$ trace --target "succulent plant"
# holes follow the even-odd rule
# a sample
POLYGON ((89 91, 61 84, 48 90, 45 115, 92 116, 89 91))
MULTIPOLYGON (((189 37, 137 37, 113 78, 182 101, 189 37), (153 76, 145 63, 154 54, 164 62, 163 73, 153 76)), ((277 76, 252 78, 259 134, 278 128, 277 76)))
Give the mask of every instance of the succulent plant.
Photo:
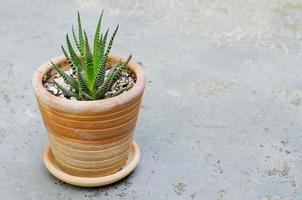
MULTIPOLYGON (((113 66, 107 74, 106 71, 108 56, 112 46, 114 39, 119 27, 118 24, 108 42, 108 37, 109 29, 107 29, 105 33, 101 33, 101 26, 103 15, 103 10, 97 24, 94 37, 93 48, 91 50, 86 32, 82 29, 81 19, 78 11, 78 35, 77 37, 73 27, 72 28, 72 33, 75 45, 80 53, 75 52, 67 33, 66 40, 68 53, 62 45, 61 47, 66 59, 74 74, 68 74, 59 66, 50 61, 52 69, 56 71, 64 80, 66 84, 70 85, 72 89, 67 89, 54 80, 54 85, 67 97, 74 97, 79 100, 94 100, 103 99, 106 93, 119 78, 123 71, 127 70, 129 62, 132 56, 131 55, 124 61, 120 60, 114 67, 113 66)), ((123 91, 117 91, 118 95, 123 91)), ((129 90, 129 87, 125 88, 129 90)))

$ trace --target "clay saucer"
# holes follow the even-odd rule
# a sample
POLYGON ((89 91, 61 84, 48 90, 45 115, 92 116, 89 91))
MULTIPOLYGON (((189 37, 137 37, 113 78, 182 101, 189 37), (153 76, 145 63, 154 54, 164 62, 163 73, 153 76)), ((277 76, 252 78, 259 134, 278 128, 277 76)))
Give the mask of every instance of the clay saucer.
POLYGON ((49 172, 54 176, 62 181, 70 184, 73 185, 85 187, 91 187, 102 186, 110 184, 118 181, 122 179, 128 175, 134 170, 138 163, 140 158, 140 151, 139 146, 135 143, 137 142, 133 141, 132 146, 130 150, 127 162, 121 170, 111 175, 100 177, 80 177, 71 175, 65 172, 57 166, 50 148, 48 144, 44 151, 43 157, 44 163, 49 172))

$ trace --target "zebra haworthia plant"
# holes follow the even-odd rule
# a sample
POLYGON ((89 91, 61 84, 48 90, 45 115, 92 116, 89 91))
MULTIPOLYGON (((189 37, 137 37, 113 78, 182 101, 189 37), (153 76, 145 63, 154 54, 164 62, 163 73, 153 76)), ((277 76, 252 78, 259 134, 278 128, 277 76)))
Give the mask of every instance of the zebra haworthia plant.
MULTIPOLYGON (((132 56, 130 55, 126 61, 120 61, 106 73, 106 68, 108 56, 110 51, 116 34, 118 30, 118 24, 108 42, 108 35, 109 29, 107 29, 105 33, 101 33, 101 26, 103 14, 103 10, 98 21, 94 37, 93 49, 91 50, 86 32, 83 30, 79 12, 78 15, 78 37, 72 27, 72 32, 75 45, 77 47, 80 56, 78 56, 72 45, 68 33, 66 36, 66 40, 68 53, 62 45, 61 47, 68 63, 73 71, 73 75, 68 74, 62 69, 51 61, 51 67, 63 78, 65 82, 71 86, 72 90, 68 90, 63 86, 54 80, 54 85, 61 90, 65 97, 74 97, 79 100, 94 100, 103 99, 106 93, 119 78, 123 71, 127 70, 128 64, 132 56)), ((117 91, 118 95, 123 91, 117 91)))

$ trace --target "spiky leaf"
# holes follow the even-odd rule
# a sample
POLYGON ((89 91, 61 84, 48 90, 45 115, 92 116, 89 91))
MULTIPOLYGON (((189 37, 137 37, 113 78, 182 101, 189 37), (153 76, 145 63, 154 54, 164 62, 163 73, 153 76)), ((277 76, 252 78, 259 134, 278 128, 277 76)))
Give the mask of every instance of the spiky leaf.
POLYGON ((119 90, 115 93, 115 97, 116 96, 123 93, 123 92, 127 91, 133 87, 133 84, 130 84, 125 87, 119 90))
POLYGON ((96 92, 96 99, 102 99, 105 95, 108 90, 109 90, 110 86, 111 81, 112 82, 109 78, 104 81, 104 82, 99 88, 96 92))
POLYGON ((130 54, 125 62, 124 61, 121 67, 123 71, 124 70, 128 67, 128 63, 129 63, 132 57, 132 55, 130 54))
POLYGON ((83 30, 81 22, 81 20, 79 12, 78 13, 78 31, 79 37, 78 35, 80 48, 79 50, 82 56, 84 56, 85 43, 83 34, 83 30))
POLYGON ((50 61, 52 65, 51 67, 63 78, 66 83, 71 85, 74 89, 75 87, 75 90, 78 90, 79 89, 78 82, 77 83, 76 79, 64 72, 64 70, 63 70, 58 66, 51 61, 50 61))
POLYGON ((108 55, 110 51, 113 44, 113 42, 119 27, 119 25, 117 25, 117 26, 111 37, 106 51, 106 55, 108 55))
POLYGON ((102 55, 102 60, 100 66, 100 68, 105 68, 105 67, 107 60, 109 54, 113 44, 113 42, 119 27, 119 26, 118 24, 110 39, 106 50, 103 56, 102 55))
MULTIPOLYGON (((59 67, 53 64, 53 69, 62 76, 66 83, 70 85, 75 91, 72 95, 76 96, 80 100, 89 100, 100 99, 104 97, 106 93, 119 78, 124 70, 126 70, 128 63, 131 58, 131 54, 125 62, 119 62, 116 66, 111 69, 109 73, 105 75, 108 58, 113 42, 119 26, 118 25, 110 38, 109 42, 107 41, 109 36, 108 37, 109 28, 105 33, 101 33, 101 26, 103 14, 103 10, 97 24, 94 36, 94 40, 93 49, 90 48, 87 35, 82 26, 79 11, 77 16, 78 30, 78 36, 72 26, 72 33, 75 45, 80 52, 80 56, 74 49, 70 41, 68 34, 66 36, 67 52, 62 45, 62 50, 68 63, 72 69, 76 78, 67 74, 59 67)), ((128 89, 128 87, 117 92, 119 94, 128 89)), ((69 90, 65 90, 66 95, 71 95, 69 90)), ((58 88, 62 88, 62 86, 58 86, 58 88)))
POLYGON ((81 93, 81 91, 85 92, 89 92, 88 86, 83 74, 82 75, 82 71, 81 73, 79 69, 77 71, 77 77, 79 85, 80 91, 81 93))
POLYGON ((107 42, 108 32, 109 34, 109 29, 107 29, 104 35, 104 37, 101 37, 99 41, 99 45, 98 54, 97 60, 95 64, 95 73, 97 74, 99 70, 105 50, 107 42))
POLYGON ((66 40, 68 48, 70 54, 70 58, 72 62, 75 66, 77 69, 82 70, 83 68, 81 61, 76 54, 71 44, 68 34, 66 36, 66 40))
POLYGON ((88 38, 86 33, 84 30, 85 40, 85 71, 86 79, 89 86, 93 83, 94 79, 94 75, 93 60, 91 52, 89 45, 88 38))
POLYGON ((81 93, 81 94, 85 101, 86 100, 94 100, 94 98, 88 94, 84 92, 81 93))
POLYGON ((97 61, 98 63, 98 58, 99 54, 98 56, 100 45, 100 35, 101 25, 103 14, 104 11, 102 10, 101 16, 99 18, 96 29, 94 39, 93 55, 93 59, 95 66, 94 66, 95 68, 98 64, 97 61))
POLYGON ((81 48, 78 40, 75 33, 73 26, 72 27, 72 33, 74 41, 76 45, 76 46, 81 53, 81 48))
POLYGON ((63 46, 62 44, 61 46, 62 50, 66 59, 68 64, 69 64, 75 74, 76 71, 76 68, 74 64, 72 62, 69 56, 63 46))
POLYGON ((94 88, 98 88, 104 81, 104 79, 106 67, 107 58, 112 46, 114 39, 119 27, 119 25, 118 24, 113 34, 110 39, 108 46, 105 53, 102 58, 100 66, 97 73, 96 78, 94 82, 94 88))
POLYGON ((109 89, 118 79, 121 75, 122 71, 124 71, 127 67, 128 64, 132 57, 132 55, 130 55, 125 62, 119 62, 114 70, 109 74, 107 79, 104 82, 99 88, 96 93, 96 98, 99 99, 103 98, 104 97, 106 93, 109 89))
POLYGON ((61 90, 64 95, 65 96, 70 97, 74 97, 78 99, 79 99, 79 97, 76 92, 70 91, 66 89, 66 88, 62 86, 57 82, 54 80, 53 81, 54 85, 59 89, 61 90))

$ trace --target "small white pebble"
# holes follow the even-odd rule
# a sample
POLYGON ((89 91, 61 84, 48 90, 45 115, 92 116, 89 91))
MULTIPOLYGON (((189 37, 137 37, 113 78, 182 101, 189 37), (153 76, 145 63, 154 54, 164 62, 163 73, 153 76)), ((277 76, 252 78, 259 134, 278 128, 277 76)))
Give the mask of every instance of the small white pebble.
POLYGON ((70 70, 65 71, 66 74, 70 75, 74 74, 73 73, 72 69, 68 69, 70 70))
POLYGON ((58 89, 56 87, 52 86, 50 86, 49 88, 49 92, 50 91, 54 94, 56 95, 58 93, 58 89))
POLYGON ((77 98, 75 97, 70 97, 70 100, 77 100, 77 98))

